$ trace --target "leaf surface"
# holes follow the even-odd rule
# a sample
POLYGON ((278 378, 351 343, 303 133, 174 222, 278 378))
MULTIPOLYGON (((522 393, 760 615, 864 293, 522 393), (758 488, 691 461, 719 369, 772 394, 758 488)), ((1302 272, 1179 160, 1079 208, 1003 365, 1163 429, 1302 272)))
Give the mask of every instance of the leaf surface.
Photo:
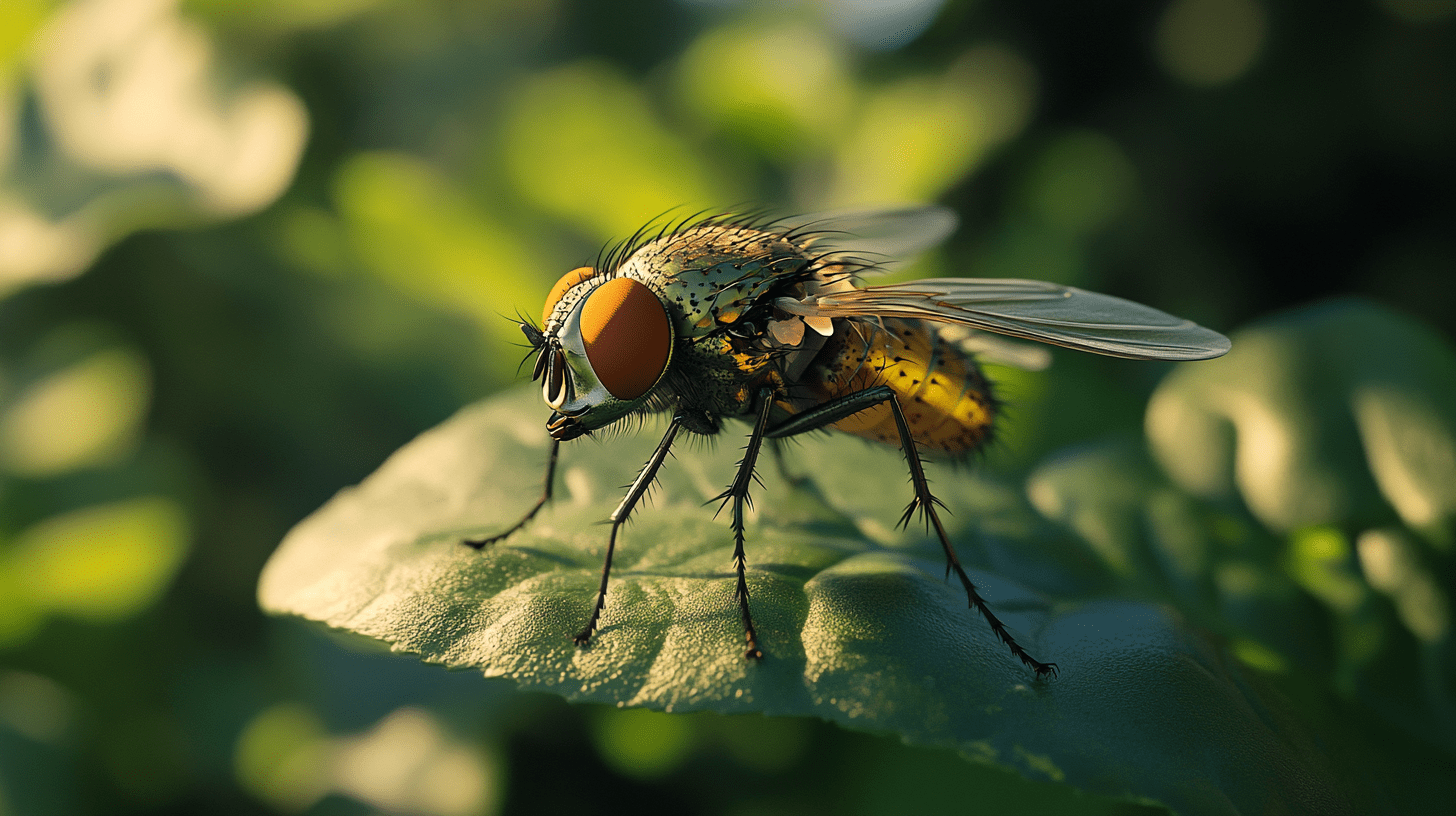
MULTIPOLYGON (((748 581, 765 660, 748 662, 733 592, 730 526, 706 503, 729 483, 748 426, 730 424, 719 440, 680 442, 651 495, 621 533, 602 625, 588 649, 571 645, 591 609, 607 539, 606 519, 666 425, 650 421, 639 433, 564 444, 556 500, 528 528, 480 553, 460 543, 508 527, 538 494, 548 446, 539 394, 526 387, 475 405, 404 447, 361 485, 343 491, 293 530, 264 570, 259 592, 263 608, 386 641, 393 649, 575 700, 682 711, 812 716, 926 745, 954 748, 970 758, 1107 796, 1163 803, 1182 813, 1337 812, 1425 800, 1421 784, 1374 779, 1381 753, 1368 736, 1422 707, 1397 704, 1371 722, 1290 704, 1265 675, 1247 668, 1260 655, 1316 676, 1338 661, 1343 647, 1327 633, 1349 608, 1335 608, 1291 566, 1281 525, 1259 522, 1260 502, 1197 488, 1198 471, 1178 456, 1208 455, 1231 438, 1218 422, 1189 419, 1189 447, 1181 454, 1154 430, 1160 457, 1185 486, 1170 481, 1141 446, 1117 442, 1067 450, 1049 457, 1022 486, 968 468, 930 467, 933 488, 951 512, 943 517, 974 582, 1029 652, 1060 667, 1057 679, 1038 681, 998 643, 945 572, 938 545, 922 528, 893 529, 911 493, 900 452, 843 435, 816 435, 785 447, 787 477, 765 455, 747 533, 748 581)), ((1252 389, 1247 400, 1273 413, 1298 405, 1300 371, 1272 365, 1276 350, 1239 357, 1239 338, 1229 364, 1208 376, 1193 363, 1178 368, 1155 400, 1193 412, 1211 387, 1252 389)), ((1450 350, 1439 348, 1384 379, 1383 405, 1416 405, 1436 434, 1446 406, 1430 407, 1421 378, 1443 378, 1450 350)), ((1283 333, 1285 345, 1317 357, 1331 318, 1387 332, 1363 307, 1313 320, 1304 315, 1259 331, 1283 333)), ((1362 519, 1384 505, 1369 472, 1354 473, 1347 444, 1326 466, 1343 477, 1362 519)), ((1409 455, 1382 467, 1414 474, 1441 465, 1409 455)), ((1308 477, 1303 466, 1281 470, 1292 481, 1308 477)), ((1382 665, 1370 656, 1355 672, 1382 665)))

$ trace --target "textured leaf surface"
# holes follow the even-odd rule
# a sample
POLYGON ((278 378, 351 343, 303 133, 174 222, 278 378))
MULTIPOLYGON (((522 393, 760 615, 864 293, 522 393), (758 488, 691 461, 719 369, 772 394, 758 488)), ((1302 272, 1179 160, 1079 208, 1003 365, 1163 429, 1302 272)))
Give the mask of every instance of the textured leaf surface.
MULTIPOLYGON (((1024 488, 969 470, 931 469, 934 489, 950 508, 947 524, 973 579, 1027 649, 1061 667, 1058 679, 1038 682, 1007 653, 945 575, 938 547, 921 529, 891 529, 910 494, 900 453, 839 435, 812 438, 788 448, 788 469, 809 482, 789 484, 765 456, 748 531, 749 583, 766 660, 748 663, 732 591, 730 529, 705 503, 728 484, 747 426, 732 426, 715 445, 682 445, 620 539, 603 624, 589 649, 570 644, 589 612, 606 542, 606 518, 663 429, 651 422, 639 434, 564 445, 557 501, 523 532, 481 554, 459 543, 507 526, 536 496, 547 447, 538 393, 526 388, 473 406, 406 446, 360 486, 345 490, 291 533, 264 571, 259 596, 264 608, 374 637, 430 661, 513 679, 521 688, 558 693, 570 699, 666 709, 818 716, 858 729, 891 733, 1096 793, 1162 802, 1184 813, 1339 812, 1356 803, 1389 804, 1386 782, 1336 777, 1320 738, 1309 736, 1309 711, 1297 712, 1207 631, 1222 629, 1295 666, 1329 665, 1329 618, 1344 613, 1286 574, 1282 542, 1230 499, 1196 498, 1172 484, 1138 447, 1119 443, 1063 452, 1039 467, 1024 488)), ((1162 399, 1180 399, 1203 384, 1175 377, 1162 399)), ((1421 367, 1389 393, 1419 393, 1421 367)), ((1289 341, 1301 349, 1306 335, 1296 327, 1289 341)))

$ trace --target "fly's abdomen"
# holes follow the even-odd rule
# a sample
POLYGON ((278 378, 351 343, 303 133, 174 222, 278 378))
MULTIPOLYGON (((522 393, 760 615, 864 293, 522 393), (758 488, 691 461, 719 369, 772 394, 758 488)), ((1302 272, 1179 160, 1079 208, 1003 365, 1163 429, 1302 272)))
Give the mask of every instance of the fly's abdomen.
MULTIPOLYGON (((997 410, 990 386, 969 354, 940 339, 933 326, 918 320, 883 319, 878 321, 836 321, 836 333, 796 388, 790 389, 791 400, 782 405, 792 411, 802 411, 810 401, 820 402, 882 384, 893 389, 903 409, 913 438, 924 448, 954 456, 976 451, 988 440, 997 410)), ((899 446, 899 437, 890 405, 880 404, 852 415, 831 427, 876 441, 899 446)))

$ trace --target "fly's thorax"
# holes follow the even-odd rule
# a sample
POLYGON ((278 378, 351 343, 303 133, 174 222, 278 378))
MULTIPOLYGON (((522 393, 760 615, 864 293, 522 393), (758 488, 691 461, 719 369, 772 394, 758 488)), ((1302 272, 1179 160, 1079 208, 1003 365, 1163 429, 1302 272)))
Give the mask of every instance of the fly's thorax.
POLYGON ((680 337, 700 337, 739 326, 770 307, 773 293, 803 276, 810 262, 803 248, 778 233, 749 228, 711 225, 691 229, 651 241, 631 255, 621 268, 621 274, 632 276, 655 290, 679 317, 680 337))

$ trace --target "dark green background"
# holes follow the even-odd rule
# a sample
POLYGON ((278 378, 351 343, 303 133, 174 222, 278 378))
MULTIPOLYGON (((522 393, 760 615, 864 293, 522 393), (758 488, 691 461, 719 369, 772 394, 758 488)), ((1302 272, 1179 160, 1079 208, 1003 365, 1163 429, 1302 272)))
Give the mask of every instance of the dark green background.
MULTIPOLYGON (((194 0, 179 11, 212 44, 210 76, 221 99, 262 80, 290 90, 307 110, 310 132, 293 183, 256 213, 222 217, 185 195, 190 181, 162 168, 120 173, 87 167, 57 141, 36 87, 32 43, 56 6, 37 0, 7 4, 0 76, 16 88, 4 190, 55 220, 110 190, 120 190, 100 256, 72 280, 16 286, 0 303, 0 412, 11 413, 47 378, 100 358, 132 393, 115 451, 48 472, 7 451, 0 490, 0 813, 370 813, 370 804, 319 786, 318 745, 341 745, 402 709, 419 708, 441 747, 473 751, 489 785, 475 804, 508 812, 815 812, 1136 810, 964 761, 961 757, 808 720, 656 714, 581 705, 332 641, 292 621, 264 618, 254 597, 261 566, 290 527, 419 433, 516 380, 516 330, 503 316, 534 313, 554 278, 663 210, 765 202, 791 211, 909 199, 935 200, 961 213, 962 229, 917 272, 1046 278, 1135 298, 1228 333, 1292 307, 1353 293, 1425 322, 1447 357, 1456 319, 1456 16, 1444 2, 1262 2, 1262 39, 1245 69, 1224 81, 1192 83, 1168 63, 1191 58, 1249 3, 1208 2, 1193 45, 1165 58, 1172 3, 945 2, 921 34, 888 49, 860 43, 825 21, 823 7, 679 2, 313 2, 286 16, 280 1, 194 0), (45 591, 19 585, 43 572, 47 521, 95 508, 123 508, 139 530, 102 555, 143 570, 131 596, 105 597, 107 560, 76 550, 100 575, 45 591)), ((977 467, 1013 486, 1075 446, 1123 445, 1140 452, 1144 404, 1166 368, 1060 354, 1047 375, 1005 374, 1011 417, 1001 443, 977 467)), ((1242 653, 1311 721, 1354 716, 1396 756, 1410 751, 1448 769, 1450 753, 1418 741, 1401 682, 1369 683, 1361 637, 1334 624, 1326 642, 1242 653)), ((1312 547, 1392 518, 1384 502, 1362 482, 1349 493, 1369 501, 1333 526, 1261 532, 1270 549, 1312 547)), ((1366 344, 1303 370, 1317 404, 1347 359, 1413 362, 1407 333, 1375 330, 1366 344)), ((1422 647, 1405 633, 1394 640, 1431 662, 1425 692, 1450 704, 1450 636, 1422 647)), ((1236 637, 1256 610, 1221 610, 1199 624, 1236 637)), ((1428 565, 1450 591, 1450 517, 1428 565)), ((1109 580, 1108 597, 1166 601, 1146 584, 1109 580)), ((1317 582, 1293 574, 1297 603, 1324 609, 1317 582)), ((1368 481, 1362 463, 1332 455, 1330 468, 1368 481)), ((1402 619, 1388 603, 1371 615, 1398 634, 1402 619)), ((1450 392, 1432 392, 1449 419, 1450 392)))

